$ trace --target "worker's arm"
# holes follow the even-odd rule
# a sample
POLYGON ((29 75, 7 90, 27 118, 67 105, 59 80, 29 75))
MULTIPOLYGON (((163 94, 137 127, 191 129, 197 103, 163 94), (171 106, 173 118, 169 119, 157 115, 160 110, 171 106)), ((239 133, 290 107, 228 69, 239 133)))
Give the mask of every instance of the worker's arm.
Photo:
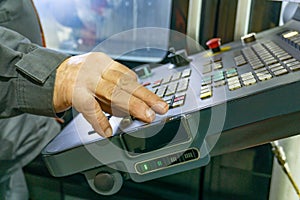
POLYGON ((57 52, 49 49, 43 48, 37 45, 33 44, 23 36, 15 32, 0 26, 0 108, 0 117, 8 117, 24 113, 28 113, 49 116, 55 116, 56 113, 53 107, 53 89, 56 73, 56 69, 69 55, 57 52))

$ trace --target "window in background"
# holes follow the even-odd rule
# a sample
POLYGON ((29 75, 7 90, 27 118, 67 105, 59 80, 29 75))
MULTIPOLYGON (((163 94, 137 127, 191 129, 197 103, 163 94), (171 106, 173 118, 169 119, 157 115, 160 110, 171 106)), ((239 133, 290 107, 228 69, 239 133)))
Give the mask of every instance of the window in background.
POLYGON ((188 12, 189 4, 189 0, 183 0, 185 1, 179 0, 173 0, 172 11, 171 23, 171 27, 172 31, 170 37, 170 47, 172 47, 176 49, 176 50, 180 49, 187 48, 186 39, 183 35, 186 35, 187 31, 188 12))
POLYGON ((42 26, 44 30, 47 47, 73 54, 82 53, 92 51, 102 51, 117 59, 131 60, 136 61, 147 61, 152 62, 160 60, 164 57, 168 48, 169 40, 169 30, 171 22, 172 0, 142 0, 67 0, 34 0, 38 12, 40 16, 42 26))
POLYGON ((249 32, 256 32, 256 33, 275 27, 279 25, 280 16, 281 10, 281 6, 282 2, 266 0, 252 0, 252 1, 249 24, 249 32))
MULTIPOLYGON (((238 8, 238 3, 244 0, 203 0, 202 3, 201 20, 200 27, 199 42, 203 47, 207 48, 205 44, 207 40, 216 37, 220 37, 223 44, 233 41, 235 32, 237 10, 238 8)), ((253 32, 258 33, 271 28, 278 26, 279 24, 281 9, 281 2, 266 0, 252 0, 251 3, 250 14, 249 21, 243 22, 248 24, 248 33, 253 32)))
POLYGON ((222 43, 226 43, 232 41, 234 37, 234 30, 235 26, 236 12, 238 0, 203 0, 201 15, 201 21, 200 28, 199 41, 202 46, 206 48, 206 41, 210 39, 215 37, 219 37, 222 39, 222 43))

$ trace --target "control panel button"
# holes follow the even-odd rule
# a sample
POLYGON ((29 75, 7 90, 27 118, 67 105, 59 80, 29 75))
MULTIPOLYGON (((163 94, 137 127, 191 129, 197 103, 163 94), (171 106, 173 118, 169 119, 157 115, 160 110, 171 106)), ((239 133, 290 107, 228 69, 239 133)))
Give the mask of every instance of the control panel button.
POLYGON ((210 49, 211 49, 213 53, 220 52, 221 50, 220 51, 221 42, 221 38, 215 38, 208 40, 206 43, 206 44, 209 48, 210 49))
POLYGON ((155 87, 157 87, 161 85, 162 80, 156 80, 158 81, 154 81, 152 84, 153 89, 155 87))
POLYGON ((249 34, 248 34, 244 36, 241 37, 242 42, 245 44, 256 41, 256 34, 255 33, 251 33, 249 34))
POLYGON ((222 69, 223 67, 223 66, 222 62, 216 62, 212 64, 214 70, 222 69))
POLYGON ((205 74, 210 73, 212 71, 212 67, 211 64, 205 64, 207 65, 203 65, 202 69, 202 73, 205 74))
POLYGON ((190 77, 191 73, 191 69, 185 69, 182 73, 182 78, 190 77))
POLYGON ((275 71, 274 74, 276 76, 280 76, 284 74, 287 74, 289 72, 285 69, 280 69, 282 70, 275 71))
POLYGON ((290 68, 292 71, 296 71, 300 70, 300 64, 296 64, 298 65, 291 66, 290 68))
POLYGON ((175 81, 179 79, 180 79, 181 75, 181 72, 176 72, 178 73, 175 73, 172 77, 171 81, 175 81))
POLYGON ((244 57, 243 55, 239 55, 239 56, 234 57, 235 64, 239 67, 240 66, 247 64, 247 62, 244 57))
POLYGON ((169 84, 166 91, 165 96, 169 96, 175 94, 177 87, 178 83, 177 82, 175 83, 169 84))
POLYGON ((229 90, 231 91, 236 90, 242 87, 240 83, 236 83, 236 84, 229 85, 229 90))
POLYGON ((206 86, 202 87, 201 88, 201 92, 200 97, 202 100, 207 98, 212 97, 213 93, 212 92, 212 87, 211 86, 205 87, 206 86))
POLYGON ((204 78, 203 76, 202 82, 202 86, 208 85, 212 84, 212 77, 210 76, 205 76, 204 78))
POLYGON ((189 83, 189 79, 184 79, 182 80, 178 83, 177 92, 182 92, 187 90, 188 88, 189 83))

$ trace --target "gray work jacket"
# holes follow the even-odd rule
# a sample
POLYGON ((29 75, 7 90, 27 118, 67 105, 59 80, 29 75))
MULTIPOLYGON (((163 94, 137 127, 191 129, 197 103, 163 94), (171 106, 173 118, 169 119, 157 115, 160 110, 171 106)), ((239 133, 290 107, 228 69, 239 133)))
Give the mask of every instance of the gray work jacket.
POLYGON ((31 0, 0 0, 0 92, 0 118, 13 116, 24 113, 28 113, 49 116, 55 116, 52 100, 56 69, 69 55, 57 52, 40 46, 42 43, 41 30, 38 19, 33 6, 31 0))

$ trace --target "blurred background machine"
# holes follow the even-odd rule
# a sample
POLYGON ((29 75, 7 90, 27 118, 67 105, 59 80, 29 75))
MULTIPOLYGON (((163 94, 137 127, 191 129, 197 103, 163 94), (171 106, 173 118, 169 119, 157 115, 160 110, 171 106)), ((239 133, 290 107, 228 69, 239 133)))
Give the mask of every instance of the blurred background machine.
MULTIPOLYGON (((126 119, 125 127, 117 128, 124 124, 122 119, 110 118, 111 122, 116 125, 114 138, 108 141, 96 135, 79 115, 64 129, 62 133, 45 148, 43 155, 51 174, 57 176, 65 176, 83 172, 90 186, 97 192, 104 194, 112 194, 120 190, 119 195, 126 195, 125 190, 143 187, 141 197, 147 196, 147 191, 157 190, 156 196, 167 199, 180 196, 192 199, 202 198, 225 199, 233 196, 251 199, 266 199, 272 195, 270 189, 272 166, 271 148, 267 145, 251 148, 268 142, 298 134, 300 128, 297 122, 299 118, 299 98, 297 94, 300 76, 299 37, 300 9, 296 3, 287 5, 285 14, 281 14, 281 2, 258 1, 188 1, 184 4, 180 1, 166 1, 162 10, 170 12, 161 12, 155 1, 147 1, 148 12, 142 14, 153 16, 153 10, 161 14, 154 15, 165 19, 165 21, 155 20, 161 24, 141 23, 149 17, 141 18, 134 15, 140 8, 145 9, 134 1, 95 1, 98 5, 92 4, 86 6, 100 7, 101 18, 96 18, 108 27, 113 25, 106 20, 113 18, 114 11, 125 7, 131 10, 123 14, 132 20, 126 20, 127 29, 122 25, 105 34, 97 31, 96 25, 80 14, 72 19, 76 19, 71 25, 69 20, 47 17, 47 20, 54 20, 56 28, 60 27, 63 32, 56 31, 58 40, 52 40, 53 48, 73 53, 80 53, 93 50, 101 50, 109 53, 122 41, 139 41, 140 46, 123 46, 119 52, 111 52, 111 56, 130 66, 139 74, 141 83, 169 102, 171 108, 167 116, 159 117, 153 125, 147 126, 131 119, 126 119), (145 30, 150 31, 148 36, 158 31, 151 29, 151 25, 159 27, 168 31, 159 31, 163 42, 155 42, 156 37, 140 37, 137 31, 130 32, 131 28, 143 28, 146 24, 150 24, 145 30), (98 157, 90 162, 95 155, 89 151, 89 145, 101 147, 97 150, 112 152, 115 145, 119 149, 116 157, 98 157), (188 173, 196 175, 188 187, 189 192, 179 191, 174 192, 163 191, 162 187, 181 188, 188 173), (154 179, 153 183, 163 183, 159 190, 150 183, 128 185, 129 180, 124 183, 124 190, 121 188, 124 179, 129 179, 139 182, 154 179), (218 48, 214 52, 206 48, 206 42, 211 38, 217 38, 218 48), (82 32, 87 25, 94 28, 91 35, 98 38, 88 37, 90 33, 82 32), (150 134, 156 125, 162 131, 157 131, 159 139, 150 134), (179 182, 170 186, 169 178, 173 182, 172 178, 177 177, 179 182), (285 25, 280 27, 279 16, 284 16, 285 25), (88 162, 79 163, 76 159, 79 155, 88 162), (159 125, 165 123, 169 130, 175 127, 172 133, 159 125), (169 47, 176 49, 186 49, 187 53, 174 50, 170 51, 169 47), (118 41, 110 47, 108 42, 113 40, 118 41), (179 55, 184 62, 173 58, 179 55), (109 34, 114 35, 119 32, 117 37, 110 38, 109 34), (169 31, 169 27, 181 32, 169 31), (194 39, 186 38, 187 33, 194 39), (257 20, 259 15, 265 20, 257 20), (241 25, 243 18, 247 24, 241 25), (162 178, 158 178, 172 174, 178 174, 162 178), (104 185, 101 180, 108 180, 104 185), (124 31, 131 34, 120 34, 124 31), (165 198, 166 193, 171 196, 165 198), (145 64, 149 62, 157 64, 145 64), (224 15, 228 16, 225 21, 224 15)), ((72 16, 63 16, 68 19, 72 16)))

